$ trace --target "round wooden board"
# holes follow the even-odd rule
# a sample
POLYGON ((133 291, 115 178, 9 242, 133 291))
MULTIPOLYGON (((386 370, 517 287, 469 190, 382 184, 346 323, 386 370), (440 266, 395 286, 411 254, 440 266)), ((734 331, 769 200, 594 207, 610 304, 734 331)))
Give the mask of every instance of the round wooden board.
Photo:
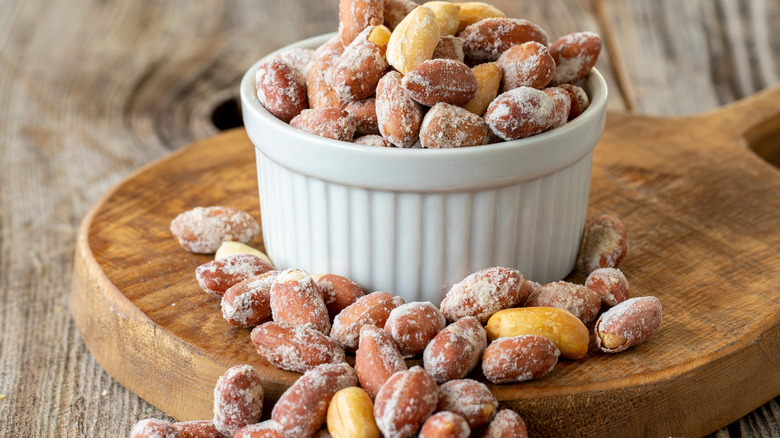
MULTIPOLYGON (((755 155, 748 145, 770 159, 780 156, 780 87, 717 111, 693 117, 668 119, 610 114, 604 136, 595 152, 589 216, 607 212, 621 217, 628 226, 632 249, 622 267, 631 285, 633 295, 656 295, 664 305, 662 328, 648 342, 617 355, 602 354, 593 347, 581 361, 561 360, 550 374, 533 382, 490 387, 503 406, 517 410, 525 419, 533 436, 700 436, 722 428, 780 394, 780 171, 755 155)), ((120 383, 178 420, 211 419, 212 389, 218 377, 230 366, 246 362, 256 367, 265 380, 267 418, 273 403, 299 374, 278 370, 255 353, 247 330, 233 328, 221 318, 219 301, 200 291, 194 276, 195 268, 212 257, 184 252, 169 232, 169 223, 178 213, 199 205, 224 205, 246 210, 259 219, 254 149, 242 128, 186 146, 167 158, 140 169, 103 197, 83 220, 77 243, 71 309, 86 344, 102 366, 120 383)), ((582 276, 573 272, 570 280, 582 282, 582 276)), ((263 247, 260 238, 251 244, 263 247)))

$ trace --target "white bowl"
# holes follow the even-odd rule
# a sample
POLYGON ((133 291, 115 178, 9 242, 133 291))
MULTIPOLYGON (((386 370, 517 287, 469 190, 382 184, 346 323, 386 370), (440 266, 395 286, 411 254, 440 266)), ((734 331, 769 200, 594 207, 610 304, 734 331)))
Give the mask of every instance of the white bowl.
POLYGON ((439 303, 451 286, 471 273, 490 266, 514 267, 531 280, 543 283, 563 279, 574 266, 585 223, 592 163, 592 152, 604 129, 607 90, 605 80, 595 68, 583 84, 592 103, 579 117, 561 127, 525 139, 477 147, 429 150, 370 147, 327 139, 292 128, 266 111, 256 98, 255 73, 260 62, 292 47, 318 47, 333 34, 308 39, 275 51, 251 67, 243 78, 240 91, 245 127, 256 150, 262 228, 266 250, 279 269, 302 268, 314 274, 332 273, 347 276, 369 291, 381 290, 397 294, 407 300, 439 303))

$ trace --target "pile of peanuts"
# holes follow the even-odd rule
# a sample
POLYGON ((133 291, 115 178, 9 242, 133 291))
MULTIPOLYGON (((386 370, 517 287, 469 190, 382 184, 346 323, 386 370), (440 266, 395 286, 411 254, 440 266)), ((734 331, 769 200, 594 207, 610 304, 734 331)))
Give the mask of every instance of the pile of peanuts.
POLYGON ((605 353, 617 353, 644 342, 660 327, 662 316, 660 300, 651 296, 630 298, 628 282, 618 267, 629 251, 626 227, 617 217, 602 214, 588 223, 577 267, 589 274, 583 286, 561 281, 542 285, 524 278, 516 269, 494 266, 471 274, 450 289, 439 307, 429 302, 405 302, 401 297, 385 292, 366 293, 347 277, 331 274, 313 276, 300 269, 276 270, 265 254, 247 245, 259 232, 259 225, 245 212, 225 207, 198 207, 178 215, 171 223, 171 232, 188 252, 215 253, 215 259, 196 268, 196 277, 203 291, 220 299, 223 318, 232 325, 252 330, 248 334, 258 353, 276 367, 304 374, 280 397, 269 419, 262 421, 263 391, 261 378, 252 366, 242 365, 229 369, 215 385, 214 420, 178 423, 147 419, 135 424, 131 437, 298 437, 321 436, 346 437, 509 437, 527 437, 525 421, 512 410, 498 410, 498 403, 483 379, 495 384, 533 380, 550 373, 560 358, 581 359, 588 352, 591 325, 598 348, 605 353), (407 367, 405 359, 422 356, 422 366, 407 367), (354 368, 347 364, 347 353, 354 354, 354 368))
POLYGON ((601 38, 593 32, 579 32, 566 35, 551 43, 547 33, 537 24, 518 18, 507 18, 503 12, 486 3, 433 1, 420 5, 410 0, 339 0, 339 33, 316 49, 293 48, 261 63, 256 72, 256 92, 258 100, 271 114, 294 127, 323 137, 370 146, 437 148, 469 147, 523 138, 558 127, 575 118, 590 105, 588 95, 578 84, 589 74, 601 51, 601 38))

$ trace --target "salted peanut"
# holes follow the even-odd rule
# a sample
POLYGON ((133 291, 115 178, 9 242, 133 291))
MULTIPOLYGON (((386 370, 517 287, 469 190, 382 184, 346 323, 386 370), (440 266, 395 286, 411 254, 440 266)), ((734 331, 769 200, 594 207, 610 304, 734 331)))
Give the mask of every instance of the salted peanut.
POLYGON ((307 90, 305 80, 295 68, 283 60, 277 58, 273 58, 265 61, 259 65, 256 74, 256 92, 258 100, 269 112, 279 119, 287 123, 308 106, 307 97, 307 90))
POLYGON ((518 414, 508 409, 503 409, 497 413, 480 436, 480 438, 528 438, 527 430, 524 422, 518 414))
POLYGON ((462 62, 450 59, 430 59, 422 62, 404 76, 402 80, 402 85, 409 95, 416 101, 424 105, 432 106, 439 102, 443 102, 458 105, 464 104, 470 100, 476 95, 478 86, 476 78, 470 68, 462 62))
POLYGON ((376 113, 379 130, 383 137, 397 147, 406 148, 413 146, 417 140, 423 117, 422 106, 410 97, 402 85, 403 76, 399 72, 391 71, 384 76, 378 83, 376 94, 376 113))
POLYGON ((412 0, 384 0, 384 25, 388 27, 391 30, 395 29, 398 24, 410 13, 420 5, 412 0))
POLYGON ((384 18, 383 0, 339 0, 339 31, 342 43, 345 47, 351 44, 354 39, 365 29, 370 26, 382 25, 384 18))
POLYGON ((208 262, 199 266, 196 269, 195 275, 200 287, 206 292, 215 297, 221 298, 229 288, 245 280, 265 273, 275 269, 259 257, 249 254, 236 254, 221 259, 208 262))
POLYGON ((395 147, 393 144, 380 135, 366 135, 357 138, 352 142, 363 145, 367 146, 378 147, 395 147))
POLYGON ((380 46, 366 39, 373 28, 369 27, 363 30, 347 47, 331 71, 330 83, 342 102, 351 102, 363 99, 374 95, 378 83, 388 69, 388 63, 380 46))
POLYGON ((170 231, 184 249, 191 252, 202 254, 214 253, 224 241, 236 241, 246 243, 255 238, 260 232, 260 227, 256 220, 246 212, 228 207, 215 206, 197 207, 179 214, 172 221, 170 225, 170 231))
POLYGON ((492 5, 482 2, 465 2, 456 4, 460 7, 460 21, 457 32, 458 34, 468 26, 484 19, 489 18, 502 18, 506 17, 504 13, 492 5))
POLYGON ((662 322, 662 306, 659 300, 653 296, 646 296, 628 299, 607 310, 598 320, 594 329, 596 336, 596 344, 603 351, 609 353, 620 352, 645 341, 656 332, 662 322))
POLYGON ((441 34, 436 16, 432 10, 425 7, 418 7, 406 16, 394 29, 387 46, 386 54, 388 63, 403 74, 408 73, 423 61, 431 59, 433 53, 439 42, 441 34))
POLYGON ((233 436, 238 430, 247 425, 259 422, 262 413, 264 394, 261 378, 255 369, 249 365, 238 365, 228 369, 218 380, 214 390, 214 405, 213 409, 214 415, 213 422, 217 430, 224 435, 233 436))
POLYGON ((551 129, 564 125, 569 119, 572 101, 571 96, 566 90, 556 87, 550 87, 543 90, 547 95, 551 97, 553 101, 552 120, 550 128, 551 129))
POLYGON ((442 102, 433 106, 428 112, 423 120, 420 131, 420 141, 423 148, 435 149, 467 147, 483 145, 487 143, 488 128, 483 118, 457 106, 442 102))
POLYGON ((346 105, 346 102, 342 102, 335 90, 330 84, 330 75, 333 68, 338 62, 341 55, 339 51, 327 50, 315 58, 310 66, 308 75, 306 80, 308 101, 310 109, 326 108, 340 108, 346 105))
POLYGON ((501 54, 496 62, 501 67, 503 74, 503 86, 502 91, 507 91, 522 86, 526 86, 542 90, 551 80, 555 72, 555 62, 549 53, 547 46, 535 41, 530 41, 509 48, 501 54))
POLYGON ((464 317, 449 325, 436 335, 426 347, 423 353, 424 368, 440 383, 463 378, 476 367, 487 345, 486 333, 480 322, 475 317, 464 317))
POLYGON ((272 316, 270 302, 271 288, 280 271, 273 270, 245 280, 231 287, 226 291, 221 300, 222 317, 232 325, 244 328, 251 328, 270 320, 272 316))
POLYGON ((580 87, 570 84, 562 84, 558 86, 567 91, 571 97, 571 108, 568 120, 572 120, 579 116, 589 105, 589 99, 585 91, 580 87))
POLYGON ((272 420, 267 420, 265 421, 245 426, 236 433, 233 438, 285 438, 283 434, 276 429, 277 427, 276 423, 272 420))
POLYGON ((383 56, 384 56, 386 52, 386 48, 390 38, 392 32, 387 26, 383 25, 378 25, 372 27, 366 39, 379 47, 383 56))
POLYGON ((445 317, 436 306, 429 302, 410 302, 395 308, 390 313, 384 328, 396 343, 401 354, 407 356, 412 356, 422 353, 428 344, 446 325, 445 317))
POLYGON ((549 43, 549 38, 547 34, 541 27, 524 19, 508 18, 487 18, 468 26, 458 35, 463 41, 464 52, 467 60, 471 60, 476 63, 483 62, 496 61, 503 52, 514 46, 531 41, 539 42, 546 47, 549 43))
POLYGON ((307 48, 293 48, 285 51, 279 55, 279 58, 287 63, 296 69, 304 80, 307 78, 310 65, 311 65, 315 55, 315 50, 307 48))
POLYGON ((277 425, 277 430, 287 438, 302 438, 312 436, 325 422, 328 407, 332 398, 339 390, 357 385, 357 377, 354 369, 345 363, 321 365, 305 373, 282 394, 272 411, 271 417, 277 425))
POLYGON ((463 108, 479 116, 483 115, 490 104, 497 97, 503 74, 502 69, 496 63, 490 62, 477 65, 472 67, 472 71, 477 81, 478 87, 477 95, 464 105, 463 108))
POLYGON ((147 419, 141 420, 135 424, 131 430, 130 435, 131 438, 180 438, 181 435, 174 425, 166 420, 151 418, 147 419))
POLYGON ((490 267, 471 274, 455 285, 449 290, 441 304, 441 310, 449 323, 467 316, 473 316, 483 323, 492 315, 500 310, 508 308, 526 299, 521 293, 521 286, 524 280, 523 276, 515 269, 503 267, 490 267))
POLYGON ((346 110, 339 108, 319 108, 315 109, 306 109, 290 121, 290 126, 323 137, 348 142, 352 140, 356 129, 356 123, 353 117, 346 110))
POLYGON ((384 383, 396 372, 408 370, 406 364, 395 343, 388 332, 374 325, 364 325, 360 331, 360 342, 355 357, 355 367, 360 384, 366 391, 372 400, 374 399, 384 383))
POLYGON ((432 59, 452 59, 460 62, 464 62, 464 55, 462 41, 457 37, 450 35, 446 35, 441 37, 432 56, 432 59))
POLYGON ((465 419, 460 415, 450 412, 438 412, 427 419, 420 431, 418 438, 467 438, 471 435, 471 430, 465 419))
POLYGON ((354 351, 359 345, 361 328, 365 325, 374 325, 383 329, 391 311, 405 302, 401 297, 385 292, 373 292, 362 297, 347 307, 334 318, 333 325, 330 335, 342 348, 348 351, 354 351))
POLYGON ((218 260, 234 254, 249 254, 258 256, 270 265, 273 265, 272 260, 263 252, 246 244, 236 241, 224 241, 215 252, 214 260, 218 260))
POLYGON ((538 335, 520 335, 513 337, 508 337, 497 339, 488 346, 484 353, 482 361, 482 370, 486 378, 493 383, 521 382, 541 377, 553 370, 561 351, 548 339, 538 335))
POLYGON ((554 104, 552 98, 544 92, 534 88, 522 86, 503 93, 496 98, 489 106, 485 114, 485 120, 491 130, 504 140, 513 140, 530 136, 549 129, 553 121, 553 110, 554 104))
POLYGON ((258 353, 276 367, 290 371, 303 373, 320 365, 330 363, 342 363, 346 361, 344 352, 332 339, 320 332, 308 326, 297 325, 289 323, 268 321, 252 330, 251 339, 258 353))
POLYGON ((299 269, 288 269, 278 274, 271 288, 270 304, 274 322, 286 322, 303 325, 310 324, 314 329, 326 334, 330 331, 330 322, 327 310, 321 294, 312 278, 306 271, 299 269))
POLYGON ((196 421, 178 422, 173 424, 176 428, 182 438, 223 438, 223 436, 217 429, 212 420, 198 420, 196 421))
POLYGON ((454 35, 458 30, 461 18, 460 19, 461 12, 460 7, 456 4, 446 1, 430 1, 421 5, 432 10, 436 17, 440 30, 440 35, 454 35))
POLYGON ((498 406, 498 402, 486 385, 478 381, 471 379, 460 379, 449 381, 439 386, 439 398, 437 406, 437 411, 448 411, 461 415, 467 422, 473 431, 490 421, 494 414, 498 406))
POLYGON ((356 123, 355 136, 376 135, 380 134, 378 126, 376 111, 376 97, 370 97, 360 100, 351 102, 345 106, 345 110, 351 114, 356 123))
POLYGON ((324 301, 331 319, 335 318, 341 311, 365 295, 363 289, 351 280, 345 277, 334 274, 327 274, 323 275, 311 276, 315 281, 324 301))
POLYGON ((502 310, 493 315, 488 321, 485 327, 488 339, 493 340, 501 338, 532 334, 545 337, 554 343, 561 353, 561 357, 569 359, 579 359, 587 353, 589 338, 588 330, 581 320, 566 310, 552 307, 526 307, 502 310))
POLYGON ((591 221, 586 228, 584 242, 579 259, 581 268, 589 273, 599 268, 611 267, 615 268, 619 266, 627 254, 629 247, 626 227, 620 219, 614 216, 605 214, 598 216, 591 221))
POLYGON ((377 425, 385 438, 399 438, 411 436, 419 430, 427 418, 433 413, 436 408, 439 396, 439 391, 437 385, 432 376, 419 366, 415 366, 406 371, 400 371, 391 376, 376 396, 374 407, 374 415, 377 425))
POLYGON ((349 387, 338 391, 332 398, 327 410, 327 427, 330 434, 333 438, 380 438, 380 433, 373 416, 373 403, 367 392, 358 387, 349 387))
POLYGON ((574 83, 586 77, 595 64, 601 51, 602 45, 601 39, 598 34, 591 32, 577 32, 562 37, 550 45, 550 53, 556 64, 556 71, 551 83, 555 85, 567 83, 574 83))
POLYGON ((599 294, 603 303, 611 307, 616 305, 626 300, 630 297, 629 285, 625 276, 618 268, 599 268, 590 273, 585 282, 585 286, 599 294))
POLYGON ((586 325, 595 319, 601 306, 601 296, 596 292, 583 286, 563 281, 544 284, 536 291, 529 296, 525 304, 526 307, 554 307, 566 310, 582 321, 586 325))

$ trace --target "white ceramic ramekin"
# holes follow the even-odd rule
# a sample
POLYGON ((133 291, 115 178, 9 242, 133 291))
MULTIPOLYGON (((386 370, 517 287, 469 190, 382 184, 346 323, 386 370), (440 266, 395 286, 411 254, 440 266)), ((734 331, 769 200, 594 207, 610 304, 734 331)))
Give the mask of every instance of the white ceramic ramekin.
MULTIPOLYGON (((290 127, 266 111, 256 98, 255 73, 260 61, 249 69, 242 80, 240 93, 245 127, 256 149, 262 229, 266 250, 279 268, 302 268, 315 274, 332 273, 348 276, 369 291, 380 290, 398 294, 408 301, 430 301, 438 304, 451 286, 473 272, 491 266, 514 267, 531 280, 543 283, 563 279, 573 268, 585 224, 592 163, 592 152, 604 129, 607 88, 602 76, 594 69, 584 84, 592 103, 579 117, 563 126, 527 139, 469 148, 429 150, 368 147, 322 138, 290 127)), ((272 57, 292 47, 317 47, 333 35, 325 35, 295 43, 267 56, 272 57)))

